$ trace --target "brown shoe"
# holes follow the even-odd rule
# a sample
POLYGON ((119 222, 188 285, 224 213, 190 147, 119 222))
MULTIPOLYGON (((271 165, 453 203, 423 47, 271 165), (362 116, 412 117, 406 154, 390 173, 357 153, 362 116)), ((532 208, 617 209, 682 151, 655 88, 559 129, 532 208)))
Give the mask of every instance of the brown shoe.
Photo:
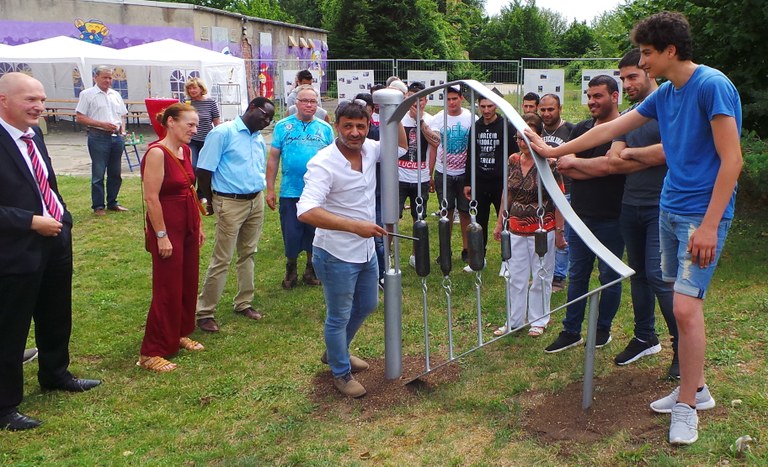
POLYGON ((346 396, 354 398, 358 398, 364 396, 366 392, 365 388, 357 381, 354 378, 351 373, 348 373, 341 377, 333 377, 333 383, 337 390, 346 396))
POLYGON ((118 212, 126 212, 130 210, 120 205, 115 205, 113 206, 108 207, 108 210, 118 212))
POLYGON ((286 271, 285 276, 282 282, 282 288, 288 290, 294 288, 297 284, 298 277, 297 274, 297 265, 295 261, 290 261, 286 263, 286 271))
POLYGON ((102 208, 97 208, 99 209, 94 209, 93 214, 97 216, 104 216, 106 215, 106 211, 102 208))
MULTIPOLYGON (((351 370, 354 373, 369 370, 369 364, 364 360, 354 356, 350 354, 349 358, 351 370)), ((323 364, 328 364, 327 355, 327 351, 323 353, 320 359, 323 364)))
POLYGON ((306 285, 313 286, 317 286, 321 285, 321 281, 317 278, 312 264, 311 262, 307 262, 306 266, 305 271, 302 277, 303 281, 306 285))
POLYGON ((258 311, 251 307, 248 307, 242 310, 235 310, 235 313, 242 315, 246 317, 255 320, 259 320, 263 318, 262 314, 258 311))
POLYGON ((216 322, 214 318, 203 318, 197 320, 197 325, 200 330, 211 333, 219 332, 219 327, 216 322))

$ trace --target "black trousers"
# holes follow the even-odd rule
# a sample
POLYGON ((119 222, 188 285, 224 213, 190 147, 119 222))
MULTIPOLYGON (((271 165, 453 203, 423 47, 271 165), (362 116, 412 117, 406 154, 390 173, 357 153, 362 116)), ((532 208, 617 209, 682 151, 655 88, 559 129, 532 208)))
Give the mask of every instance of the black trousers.
MULTIPOLYGON (((475 194, 477 202, 477 211, 476 220, 483 227, 484 245, 487 248, 489 230, 489 221, 492 204, 495 208, 497 216, 500 210, 503 187, 503 181, 492 181, 479 180, 476 185, 475 190, 475 194)), ((496 217, 492 225, 496 225, 496 217)))
POLYGON ((61 232, 57 237, 47 237, 43 239, 41 267, 35 273, 20 275, 0 275, 0 417, 17 408, 23 398, 23 373, 22 360, 32 319, 35 319, 35 340, 39 351, 38 364, 38 380, 41 386, 57 386, 72 376, 67 369, 69 365, 69 343, 71 331, 72 305, 72 252, 71 227, 65 223, 61 232))

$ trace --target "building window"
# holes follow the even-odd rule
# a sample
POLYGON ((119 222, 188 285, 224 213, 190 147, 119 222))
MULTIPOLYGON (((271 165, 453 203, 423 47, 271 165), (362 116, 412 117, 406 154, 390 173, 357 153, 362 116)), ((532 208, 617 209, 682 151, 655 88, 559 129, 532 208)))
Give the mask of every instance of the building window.
POLYGON ((124 100, 128 98, 128 87, 126 71, 123 67, 115 67, 113 73, 113 77, 112 88, 119 92, 121 96, 124 100))
POLYGON ((195 70, 174 70, 171 74, 170 80, 171 92, 171 97, 182 102, 186 101, 185 85, 188 79, 195 77, 200 78, 200 73, 195 70))
POLYGON ((24 63, 0 63, 0 78, 7 73, 14 72, 20 72, 32 76, 32 71, 28 64, 24 63))

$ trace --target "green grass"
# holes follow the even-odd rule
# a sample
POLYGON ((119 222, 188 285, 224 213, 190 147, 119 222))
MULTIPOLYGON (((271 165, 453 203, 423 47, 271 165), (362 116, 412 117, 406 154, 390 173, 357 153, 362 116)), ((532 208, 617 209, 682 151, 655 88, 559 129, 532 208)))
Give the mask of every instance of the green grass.
MULTIPOLYGON (((19 409, 46 422, 41 428, 25 433, 0 432, 0 464, 27 465, 161 464, 308 465, 368 464, 461 465, 531 464, 554 465, 713 465, 725 460, 735 464, 768 464, 768 387, 765 362, 768 313, 766 232, 768 219, 765 209, 738 213, 706 304, 709 343, 707 377, 725 414, 721 419, 703 415, 700 441, 686 449, 671 449, 663 439, 638 440, 623 432, 600 443, 568 449, 542 443, 522 430, 523 412, 520 402, 528 390, 554 391, 582 378, 583 352, 546 355, 541 350, 559 330, 559 313, 543 340, 509 337, 462 360, 461 378, 360 419, 359 404, 345 401, 321 407, 311 398, 313 378, 327 370, 317 359, 324 348, 322 337, 324 306, 321 289, 302 286, 288 293, 280 288, 284 265, 277 213, 269 212, 256 261, 256 305, 267 313, 258 324, 234 316, 230 307, 235 287, 232 273, 218 310, 222 332, 214 336, 194 333, 208 348, 203 353, 177 356, 178 370, 161 376, 135 367, 151 292, 150 259, 143 246, 139 183, 136 178, 125 179, 120 201, 133 210, 96 219, 89 211, 89 181, 82 177, 60 177, 61 189, 75 218, 74 328, 71 342, 72 370, 78 376, 104 379, 104 385, 86 394, 41 393, 35 377, 35 362, 25 368, 26 398, 19 409), (758 440, 748 457, 738 457, 729 447, 737 437, 747 434, 758 440), (741 407, 730 408, 732 399, 742 399, 741 407)), ((404 354, 420 355, 423 347, 420 282, 407 264, 407 250, 403 255, 404 354)), ((475 335, 474 275, 460 273, 455 257, 453 280, 457 351, 473 346, 475 335)), ((488 271, 483 274, 483 313, 485 338, 504 318, 498 253, 491 248, 488 271)), ((631 335, 632 325, 627 286, 614 328, 615 344, 597 355, 596 368, 598 375, 618 371, 611 359, 631 335)), ((428 280, 433 354, 446 346, 444 298, 436 265, 428 280)), ((369 318, 353 344, 355 353, 368 358, 383 357, 383 314, 380 310, 369 318)), ((668 349, 637 364, 659 375, 665 371, 669 354, 668 349)), ((205 273, 212 245, 213 218, 204 219, 209 238, 201 254, 201 274, 205 273)), ((432 238, 436 237, 435 217, 429 219, 432 238)), ((557 293, 553 302, 562 304, 564 293, 557 293)), ((401 231, 410 232, 410 222, 402 222, 401 231)), ((434 196, 427 212, 436 208, 434 196)))

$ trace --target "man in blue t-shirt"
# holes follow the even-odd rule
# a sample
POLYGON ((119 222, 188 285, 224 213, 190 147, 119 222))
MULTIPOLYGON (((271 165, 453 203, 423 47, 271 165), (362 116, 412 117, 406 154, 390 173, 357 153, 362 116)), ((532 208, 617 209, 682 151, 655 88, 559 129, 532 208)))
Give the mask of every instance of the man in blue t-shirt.
POLYGON ((583 136, 557 148, 550 148, 531 132, 526 135, 535 140, 532 147, 543 156, 554 157, 602 143, 639 127, 651 119, 658 121, 668 168, 660 200, 660 235, 662 279, 674 283, 674 312, 679 332, 680 386, 667 396, 652 403, 651 407, 655 412, 672 413, 668 440, 672 444, 691 444, 698 439, 698 410, 710 409, 716 405, 705 383, 704 372, 705 329, 703 301, 724 243, 733 216, 737 181, 743 164, 740 142, 741 104, 738 90, 722 72, 692 62, 692 41, 688 21, 679 13, 661 12, 643 20, 632 30, 632 41, 639 46, 641 54, 639 65, 653 78, 664 77, 668 79, 638 107, 607 124, 598 126, 583 136))
POLYGON ((276 203, 275 186, 277 171, 282 159, 279 212, 286 259, 286 273, 281 285, 285 289, 292 289, 298 283, 297 266, 297 258, 302 251, 306 252, 306 267, 302 278, 306 285, 321 285, 316 276, 311 260, 315 228, 297 219, 296 206, 304 188, 304 176, 309 161, 320 150, 333 142, 333 129, 329 124, 315 116, 319 100, 317 92, 311 85, 302 85, 297 88, 296 99, 297 112, 279 121, 274 127, 272 145, 266 171, 267 194, 266 201, 271 210, 275 210, 276 203))

